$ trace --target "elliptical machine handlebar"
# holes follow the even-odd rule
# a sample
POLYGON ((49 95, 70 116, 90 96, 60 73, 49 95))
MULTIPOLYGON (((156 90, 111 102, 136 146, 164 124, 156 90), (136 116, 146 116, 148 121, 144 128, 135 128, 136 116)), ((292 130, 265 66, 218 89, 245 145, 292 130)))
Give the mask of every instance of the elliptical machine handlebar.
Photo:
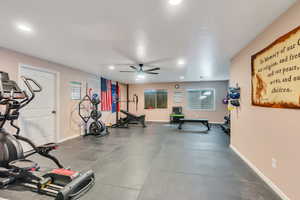
POLYGON ((32 78, 28 78, 24 76, 21 76, 22 81, 23 81, 30 93, 30 98, 27 94, 26 91, 23 91, 24 94, 26 98, 21 102, 20 101, 20 105, 19 109, 23 108, 24 107, 32 101, 35 97, 35 93, 43 91, 42 90, 42 86, 33 79, 32 78), (33 89, 32 85, 29 83, 32 82, 37 88, 38 89, 33 89))
MULTIPOLYGON (((9 80, 8 74, 5 78, 5 79, 1 78, 0 81, 0 104, 2 105, 6 105, 6 108, 4 113, 0 113, 0 129, 3 128, 3 127, 7 120, 11 119, 11 125, 17 129, 17 135, 19 132, 19 128, 13 124, 14 122, 18 117, 19 110, 23 108, 31 102, 35 97, 35 93, 43 91, 42 90, 42 86, 32 79, 27 77, 21 76, 21 78, 24 83, 30 94, 29 97, 25 90, 22 91, 19 87, 15 81, 9 80), (16 115, 14 117, 10 117, 11 113, 13 113, 16 115), (34 89, 32 86, 33 83, 37 89, 34 89)), ((3 74, 5 72, 0 72, 1 73, 3 74)))
POLYGON ((24 82, 32 94, 36 93, 37 92, 41 92, 42 90, 42 86, 37 82, 33 79, 32 78, 28 78, 24 76, 21 76, 21 78, 24 82), (33 88, 29 82, 29 81, 35 84, 38 88, 39 89, 33 89, 33 88))

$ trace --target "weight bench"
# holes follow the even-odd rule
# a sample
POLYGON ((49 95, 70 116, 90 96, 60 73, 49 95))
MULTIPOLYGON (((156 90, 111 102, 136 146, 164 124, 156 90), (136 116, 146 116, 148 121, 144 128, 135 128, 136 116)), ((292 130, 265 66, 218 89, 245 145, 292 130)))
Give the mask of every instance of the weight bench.
POLYGON ((207 127, 207 131, 211 130, 210 129, 210 127, 208 119, 179 119, 179 124, 178 129, 180 130, 182 129, 182 125, 185 123, 200 123, 207 127))
POLYGON ((128 128, 128 125, 131 124, 138 124, 140 123, 143 127, 144 128, 146 127, 145 122, 145 115, 138 116, 128 112, 124 110, 121 110, 119 111, 125 115, 127 116, 125 118, 121 118, 117 123, 112 126, 114 128, 128 128))

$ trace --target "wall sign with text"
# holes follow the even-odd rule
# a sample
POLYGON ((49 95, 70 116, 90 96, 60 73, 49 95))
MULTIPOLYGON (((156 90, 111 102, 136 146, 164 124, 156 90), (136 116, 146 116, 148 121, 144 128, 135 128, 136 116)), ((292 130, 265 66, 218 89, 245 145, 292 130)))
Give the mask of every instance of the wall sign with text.
POLYGON ((258 106, 278 108, 300 108, 300 26, 283 36, 266 48, 258 53, 252 56, 252 104, 258 106))
POLYGON ((76 81, 73 81, 69 82, 71 90, 71 100, 80 100, 81 98, 81 89, 82 85, 81 82, 76 81))

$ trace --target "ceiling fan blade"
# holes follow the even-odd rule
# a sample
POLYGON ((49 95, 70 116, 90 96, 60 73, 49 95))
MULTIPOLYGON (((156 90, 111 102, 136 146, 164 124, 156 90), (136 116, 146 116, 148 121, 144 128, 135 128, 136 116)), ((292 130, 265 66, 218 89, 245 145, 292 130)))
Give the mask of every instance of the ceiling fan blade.
POLYGON ((144 71, 144 73, 148 74, 159 75, 159 73, 154 72, 144 71))
POLYGON ((135 70, 136 70, 138 69, 134 66, 130 66, 130 68, 131 68, 135 70))
POLYGON ((150 69, 146 70, 143 71, 148 72, 160 70, 160 68, 158 67, 150 69))
POLYGON ((135 73, 137 71, 119 71, 122 72, 131 73, 135 73))
POLYGON ((152 64, 164 62, 169 61, 174 59, 170 57, 166 58, 163 58, 154 60, 144 63, 146 65, 151 65, 152 64))

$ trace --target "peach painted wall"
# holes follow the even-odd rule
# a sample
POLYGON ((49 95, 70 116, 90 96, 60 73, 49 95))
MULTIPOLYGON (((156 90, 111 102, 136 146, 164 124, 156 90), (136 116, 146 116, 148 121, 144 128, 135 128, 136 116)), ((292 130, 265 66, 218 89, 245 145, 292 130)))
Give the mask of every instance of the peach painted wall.
MULTIPOLYGON (((70 99, 70 88, 69 81, 78 81, 83 83, 82 90, 85 94, 85 84, 89 79, 93 79, 98 78, 94 75, 90 74, 65 66, 34 57, 15 52, 4 48, 0 48, 0 71, 5 71, 9 73, 11 79, 17 80, 18 76, 19 64, 24 64, 32 66, 37 67, 48 69, 59 72, 60 76, 59 94, 60 96, 59 102, 60 104, 60 113, 58 113, 61 121, 59 129, 60 136, 59 139, 60 141, 80 134, 81 130, 80 125, 82 123, 79 117, 77 112, 78 106, 79 101, 73 100, 70 99)), ((115 114, 109 113, 111 112, 103 113, 103 118, 105 122, 115 122, 115 114)), ((121 92, 124 94, 126 92, 121 92)))
POLYGON ((130 106, 130 112, 140 115, 145 113, 147 121, 162 121, 164 122, 169 121, 169 115, 172 111, 172 106, 182 106, 186 118, 208 118, 212 122, 220 122, 224 121, 223 119, 227 112, 226 106, 222 104, 222 100, 225 96, 227 91, 228 81, 211 81, 207 82, 197 82, 177 83, 180 85, 180 89, 175 89, 175 83, 165 83, 143 84, 131 84, 129 87, 129 97, 132 99, 133 94, 137 94, 139 96, 139 100, 138 111, 136 111, 135 105, 131 103, 130 106), (183 91, 186 97, 186 89, 200 89, 203 88, 214 88, 216 92, 216 111, 206 111, 192 110, 188 109, 186 99, 185 97, 183 103, 178 104, 174 104, 173 97, 174 91, 183 91), (168 109, 154 109, 150 110, 148 109, 144 109, 144 91, 147 89, 168 89, 168 109))
POLYGON ((237 54, 232 60, 230 71, 230 84, 234 86, 237 82, 241 87, 241 109, 237 112, 233 112, 232 117, 232 131, 231 144, 243 155, 251 162, 266 176, 275 184, 279 187, 282 192, 292 200, 300 199, 299 181, 300 179, 300 132, 299 130, 300 110, 286 109, 280 109, 256 107, 251 105, 251 56, 264 48, 281 36, 287 33, 300 25, 299 21, 300 17, 300 3, 299 1, 294 5, 288 11, 272 24, 268 28, 246 47, 237 54), (277 159, 277 169, 271 167, 272 158, 277 159))

